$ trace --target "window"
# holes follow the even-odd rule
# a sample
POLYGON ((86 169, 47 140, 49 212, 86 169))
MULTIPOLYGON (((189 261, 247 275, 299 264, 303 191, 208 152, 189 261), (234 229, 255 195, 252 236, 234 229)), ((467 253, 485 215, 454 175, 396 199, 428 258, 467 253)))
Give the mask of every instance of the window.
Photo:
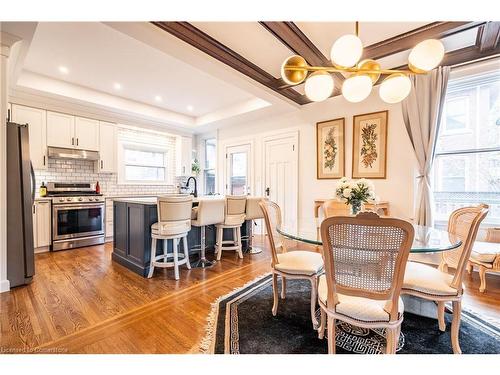
POLYGON ((204 176, 204 194, 214 194, 216 189, 215 188, 215 176, 217 156, 216 155, 216 139, 213 138, 205 140, 204 149, 205 153, 204 176))
POLYGON ((135 130, 128 128, 120 128, 118 135, 118 160, 119 164, 118 173, 118 182, 121 184, 130 184, 153 185, 172 184, 175 173, 175 162, 172 157, 175 155, 175 137, 158 133, 154 133, 144 130, 135 130))
POLYGON ((485 224, 496 225, 500 224, 500 72, 496 70, 480 74, 450 80, 448 86, 441 126, 437 141, 433 175, 435 214, 438 223, 447 221, 451 212, 460 207, 482 203, 490 205, 490 211, 484 222, 485 224))
POLYGON ((444 123, 445 131, 450 133, 460 131, 466 130, 469 126, 468 126, 470 114, 469 111, 469 97, 467 96, 450 97, 446 102, 443 110, 444 114, 444 123))

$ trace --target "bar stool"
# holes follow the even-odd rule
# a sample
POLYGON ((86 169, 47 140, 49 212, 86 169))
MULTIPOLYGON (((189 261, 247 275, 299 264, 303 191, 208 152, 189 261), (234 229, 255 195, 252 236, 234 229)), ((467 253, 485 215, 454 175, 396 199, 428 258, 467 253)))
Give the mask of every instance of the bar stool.
POLYGON ((239 258, 243 258, 241 239, 241 226, 245 220, 246 202, 247 198, 246 194, 241 196, 226 196, 225 203, 225 212, 224 221, 216 225, 217 230, 216 239, 216 246, 217 260, 221 259, 223 249, 224 250, 237 250, 239 258), (233 229, 233 239, 224 241, 223 238, 223 229, 233 229), (228 245, 230 246, 223 246, 228 245))
POLYGON ((254 220, 263 219, 264 215, 262 210, 259 204, 260 200, 268 199, 263 197, 251 197, 247 197, 246 209, 245 216, 246 214, 245 220, 250 220, 252 221, 249 227, 248 235, 242 237, 242 241, 247 241, 248 245, 248 254, 258 254, 262 252, 261 248, 253 246, 253 234, 254 220))
POLYGON ((224 222, 225 200, 222 198, 204 198, 199 201, 198 206, 193 208, 191 219, 191 226, 200 227, 201 236, 200 247, 200 258, 194 266, 203 268, 212 266, 214 262, 207 260, 205 250, 206 250, 205 239, 206 226, 217 224, 224 222))
POLYGON ((175 279, 179 280, 179 265, 186 264, 187 268, 191 269, 189 261, 189 254, 187 242, 187 235, 191 228, 191 222, 192 196, 189 195, 177 196, 166 196, 157 198, 158 222, 153 224, 151 228, 152 234, 152 239, 150 259, 150 266, 148 278, 152 278, 155 266, 163 268, 174 267, 175 279), (157 240, 163 240, 163 255, 156 255, 157 244, 157 240), (181 238, 183 243, 183 256, 179 260, 178 248, 181 238), (168 240, 173 240, 173 253, 168 254, 168 240), (168 258, 173 258, 173 261, 169 262, 168 258))

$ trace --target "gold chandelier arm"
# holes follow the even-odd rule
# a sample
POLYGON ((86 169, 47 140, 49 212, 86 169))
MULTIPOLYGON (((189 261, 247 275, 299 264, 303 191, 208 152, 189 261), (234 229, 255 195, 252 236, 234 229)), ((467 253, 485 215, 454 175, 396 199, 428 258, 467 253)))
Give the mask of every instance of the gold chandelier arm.
POLYGON ((285 65, 283 68, 288 71, 307 71, 311 72, 322 71, 331 73, 336 72, 358 73, 375 74, 390 74, 399 73, 407 75, 424 74, 427 72, 417 73, 413 71, 409 70, 403 70, 383 69, 379 70, 367 69, 361 69, 354 67, 350 68, 332 67, 306 66, 295 66, 285 65))

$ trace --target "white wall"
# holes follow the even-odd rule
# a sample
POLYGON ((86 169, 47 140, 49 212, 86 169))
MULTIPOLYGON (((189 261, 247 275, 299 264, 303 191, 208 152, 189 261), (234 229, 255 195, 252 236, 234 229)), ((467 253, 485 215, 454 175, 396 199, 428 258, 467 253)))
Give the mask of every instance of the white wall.
POLYGON ((289 113, 259 120, 251 123, 239 124, 219 129, 218 134, 219 157, 218 170, 219 189, 222 193, 222 184, 223 148, 225 144, 241 140, 249 140, 253 142, 254 148, 253 157, 254 171, 252 191, 257 195, 263 195, 262 138, 270 133, 283 131, 287 129, 299 129, 299 204, 298 208, 300 229, 309 230, 314 227, 313 204, 314 199, 334 197, 334 191, 337 180, 317 180, 316 175, 316 122, 345 117, 346 133, 345 146, 345 174, 351 177, 352 155, 352 127, 353 115, 389 110, 388 133, 387 178, 382 180, 374 180, 377 195, 383 200, 390 201, 391 215, 412 220, 414 213, 414 191, 416 171, 416 160, 403 122, 400 104, 388 105, 379 98, 377 90, 375 88, 370 97, 361 103, 349 103, 342 97, 336 97, 321 103, 309 104, 289 113))

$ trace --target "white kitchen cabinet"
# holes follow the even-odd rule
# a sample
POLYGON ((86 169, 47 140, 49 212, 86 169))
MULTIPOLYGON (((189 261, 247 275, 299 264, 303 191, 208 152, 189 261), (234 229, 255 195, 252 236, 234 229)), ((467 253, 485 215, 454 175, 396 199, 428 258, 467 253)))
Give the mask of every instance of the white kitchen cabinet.
POLYGON ((76 150, 77 149, 96 151, 99 151, 99 121, 97 120, 79 117, 75 117, 75 129, 74 133, 75 141, 74 141, 76 150))
POLYGON ((73 116, 61 113, 47 111, 47 145, 52 147, 75 148, 75 117, 73 116))
POLYGON ((114 123, 104 122, 101 121, 99 124, 99 141, 100 145, 99 148, 99 153, 100 159, 98 162, 98 172, 107 173, 112 173, 116 172, 116 153, 117 147, 116 130, 116 126, 114 123))
POLYGON ((21 124, 28 124, 29 134, 29 144, 30 158, 34 169, 47 169, 48 162, 47 155, 47 129, 46 124, 47 114, 45 110, 14 104, 12 106, 12 121, 21 124))
POLYGON ((33 208, 33 224, 34 246, 36 252, 48 250, 51 243, 51 202, 48 200, 35 201, 33 208))
POLYGON ((178 176, 189 176, 193 173, 191 172, 192 162, 192 137, 179 136, 176 141, 176 154, 177 158, 176 165, 177 163, 176 174, 178 176))

